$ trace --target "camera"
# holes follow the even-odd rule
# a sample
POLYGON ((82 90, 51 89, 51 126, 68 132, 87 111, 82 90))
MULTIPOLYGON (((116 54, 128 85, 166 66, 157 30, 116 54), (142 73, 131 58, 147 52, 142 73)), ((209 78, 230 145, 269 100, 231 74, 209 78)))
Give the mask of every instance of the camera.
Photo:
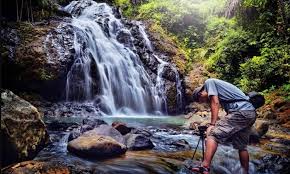
POLYGON ((206 131, 208 127, 206 126, 198 126, 198 130, 201 132, 205 132, 206 131))

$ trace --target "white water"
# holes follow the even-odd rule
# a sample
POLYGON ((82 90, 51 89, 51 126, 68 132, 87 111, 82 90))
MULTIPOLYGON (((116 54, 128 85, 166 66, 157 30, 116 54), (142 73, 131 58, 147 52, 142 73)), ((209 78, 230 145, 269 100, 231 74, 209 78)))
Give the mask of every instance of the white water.
MULTIPOLYGON (((170 63, 164 61, 155 54, 152 55, 157 59, 158 63, 159 61, 155 89, 155 96, 157 100, 157 105, 162 108, 163 108, 166 114, 168 112, 167 105, 167 101, 165 85, 165 81, 162 76, 163 76, 164 70, 165 67, 168 66, 175 72, 176 78, 176 82, 175 80, 176 85, 177 95, 176 94, 177 105, 176 107, 178 112, 180 112, 182 108, 183 105, 182 100, 183 102, 182 95, 182 88, 181 81, 179 77, 179 74, 176 68, 171 65, 170 64, 170 63)), ((145 41, 146 46, 151 52, 155 52, 154 51, 153 47, 147 35, 143 26, 144 25, 139 24, 139 30, 143 37, 145 41)))
POLYGON ((99 103, 108 110, 107 113, 111 114, 120 113, 132 114, 134 112, 141 114, 149 113, 154 109, 157 111, 162 112, 160 107, 154 105, 158 99, 154 95, 154 86, 137 55, 130 49, 117 41, 117 35, 122 30, 130 33, 124 26, 119 19, 116 19, 110 7, 104 3, 97 3, 93 1, 84 1, 78 2, 74 1, 64 9, 74 15, 71 25, 74 27, 75 36, 74 47, 76 49, 75 62, 70 71, 67 78, 67 100, 88 100, 97 98, 99 103), (98 88, 99 89, 97 97, 92 95, 92 86, 91 67, 93 63, 96 67, 98 88), (76 84, 76 82, 81 83, 81 85, 76 84))
MULTIPOLYGON (((68 27, 72 28, 73 34, 74 61, 67 75, 66 87, 65 92, 67 101, 87 102, 94 103, 104 115, 146 115, 150 114, 167 115, 167 101, 164 76, 164 67, 169 66, 176 73, 177 111, 182 104, 182 89, 178 71, 173 66, 159 58, 157 55, 153 55, 154 49, 145 31, 144 27, 140 22, 136 22, 138 28, 146 47, 159 62, 155 85, 146 71, 138 55, 134 52, 135 48, 133 43, 134 39, 131 33, 124 25, 121 20, 116 18, 111 7, 104 3, 99 3, 89 0, 73 1, 63 9, 74 15, 71 23, 62 24, 57 28, 68 27), (119 42, 117 37, 124 33, 128 36, 125 44, 119 42)), ((56 40, 48 34, 45 46, 51 43, 59 55, 64 55, 64 51, 59 43, 59 35, 56 40)), ((49 50, 47 54, 49 58, 58 57, 58 56, 50 55, 49 50)))

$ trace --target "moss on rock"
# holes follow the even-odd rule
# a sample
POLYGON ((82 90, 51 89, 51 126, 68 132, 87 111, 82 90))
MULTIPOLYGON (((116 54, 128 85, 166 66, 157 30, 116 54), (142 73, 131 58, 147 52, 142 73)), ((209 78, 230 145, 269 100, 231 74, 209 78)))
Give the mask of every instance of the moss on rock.
POLYGON ((44 147, 48 140, 48 135, 43 121, 37 109, 28 102, 15 95, 10 91, 6 90, 1 92, 1 98, 3 103, 1 107, 1 142, 3 150, 2 159, 1 163, 5 166, 12 163, 34 158, 33 157, 44 147))

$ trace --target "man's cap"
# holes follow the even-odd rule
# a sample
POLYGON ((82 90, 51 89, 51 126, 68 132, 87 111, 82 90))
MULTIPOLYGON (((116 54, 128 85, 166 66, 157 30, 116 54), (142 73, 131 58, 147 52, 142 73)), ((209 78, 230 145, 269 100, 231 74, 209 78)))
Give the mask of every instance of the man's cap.
POLYGON ((193 96, 191 97, 193 97, 193 101, 196 102, 198 101, 198 96, 199 98, 198 94, 203 90, 204 86, 203 85, 201 86, 196 88, 193 92, 193 96))

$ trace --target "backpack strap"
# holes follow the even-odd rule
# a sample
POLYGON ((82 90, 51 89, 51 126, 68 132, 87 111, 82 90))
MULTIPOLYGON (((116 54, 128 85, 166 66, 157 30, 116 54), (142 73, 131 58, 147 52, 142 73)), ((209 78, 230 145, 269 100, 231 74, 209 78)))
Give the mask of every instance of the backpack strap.
POLYGON ((232 103, 237 102, 244 101, 251 102, 249 100, 243 99, 238 99, 226 100, 222 100, 220 99, 221 102, 225 103, 229 104, 227 103, 232 103))

